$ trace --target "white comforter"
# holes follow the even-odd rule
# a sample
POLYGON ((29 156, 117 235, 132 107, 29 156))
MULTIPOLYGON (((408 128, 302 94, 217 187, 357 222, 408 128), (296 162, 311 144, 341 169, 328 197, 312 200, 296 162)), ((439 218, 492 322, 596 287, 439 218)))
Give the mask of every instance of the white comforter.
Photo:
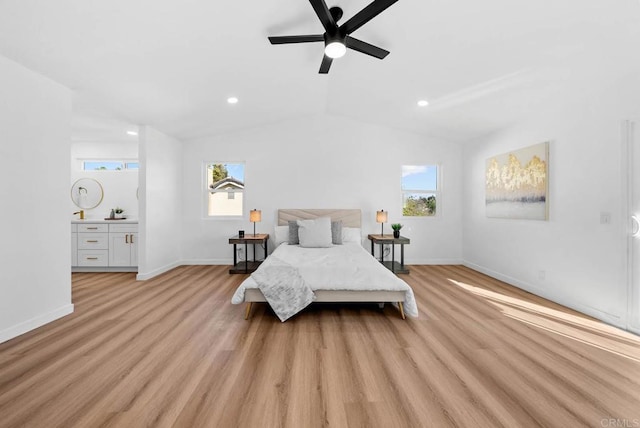
MULTIPOLYGON (((271 266, 286 264, 295 266, 306 284, 313 290, 338 290, 405 291, 404 307, 405 313, 409 316, 418 317, 418 310, 413 291, 409 285, 383 266, 358 243, 350 243, 324 248, 304 248, 297 245, 291 246, 284 243, 277 247, 275 251, 261 264, 259 270, 271 266)), ((244 302, 244 293, 246 288, 258 288, 258 284, 250 276, 241 284, 232 297, 232 304, 240 304, 244 302)))

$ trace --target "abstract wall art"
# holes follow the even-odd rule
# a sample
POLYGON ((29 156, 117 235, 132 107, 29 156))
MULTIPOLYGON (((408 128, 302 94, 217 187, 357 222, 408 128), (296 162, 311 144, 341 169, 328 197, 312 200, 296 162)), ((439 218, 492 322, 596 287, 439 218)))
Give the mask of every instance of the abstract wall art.
POLYGON ((548 220, 548 159, 549 143, 545 142, 489 158, 486 162, 485 189, 486 213, 487 217, 517 219, 548 220))

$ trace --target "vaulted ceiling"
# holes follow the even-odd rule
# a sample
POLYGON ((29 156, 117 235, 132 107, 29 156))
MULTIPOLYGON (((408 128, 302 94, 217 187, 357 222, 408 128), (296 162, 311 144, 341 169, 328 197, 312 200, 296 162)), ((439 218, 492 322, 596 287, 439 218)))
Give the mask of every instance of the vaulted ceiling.
MULTIPOLYGON (((0 54, 71 88, 75 92, 76 131, 89 130, 98 109, 132 124, 147 124, 182 140, 223 133, 304 116, 325 113, 464 142, 506 126, 526 114, 531 103, 561 86, 569 76, 596 71, 606 80, 640 70, 640 2, 636 0, 457 0, 400 0, 353 34, 358 38, 391 51, 383 61, 352 51, 334 62, 329 75, 317 74, 323 53, 322 43, 271 46, 267 35, 319 34, 324 31, 308 0, 183 1, 149 0, 0 0, 0 54), (229 105, 226 101, 229 96, 239 97, 239 104, 229 105), (420 109, 415 103, 423 98, 431 104, 420 109)), ((344 11, 343 22, 368 4, 369 0, 330 0, 327 6, 339 5, 344 11)))

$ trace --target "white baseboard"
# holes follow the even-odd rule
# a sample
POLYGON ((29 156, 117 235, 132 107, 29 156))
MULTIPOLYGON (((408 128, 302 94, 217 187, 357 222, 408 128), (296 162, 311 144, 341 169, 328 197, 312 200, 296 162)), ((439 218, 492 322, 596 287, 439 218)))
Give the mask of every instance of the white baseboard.
MULTIPOLYGON (((405 259, 405 265, 456 265, 463 264, 462 259, 405 259)), ((200 259, 182 260, 180 264, 183 265, 233 265, 233 259, 229 258, 230 259, 200 259)), ((390 260, 390 257, 385 257, 385 260, 390 260)), ((397 257, 395 261, 400 261, 397 257)))
POLYGON ((233 265, 233 259, 193 259, 191 260, 183 260, 175 262, 149 272, 139 273, 135 278, 142 281, 150 279, 168 271, 177 267, 185 265, 233 265))
POLYGON ((0 343, 4 342, 23 334, 42 326, 58 319, 70 314, 74 311, 74 304, 68 304, 52 311, 35 317, 8 328, 0 331, 0 343))
MULTIPOLYGON (((233 259, 229 258, 225 259, 186 259, 149 272, 142 273, 138 273, 137 280, 147 280, 182 265, 222 265, 229 266, 233 265, 233 259)), ((458 259, 410 259, 405 261, 405 264, 410 265, 456 265, 463 264, 462 260, 458 259)))
POLYGON ((136 279, 142 281, 147 280, 166 272, 171 270, 184 264, 180 262, 174 262, 169 264, 153 270, 149 272, 139 273, 137 274, 136 279))
POLYGON ((229 266, 233 265, 233 258, 223 259, 198 259, 182 260, 180 264, 183 265, 229 265, 229 266))
POLYGON ((107 267, 103 266, 99 267, 82 267, 74 266, 71 271, 74 273, 79 272, 138 272, 138 266, 128 267, 107 267))
POLYGON ((587 315, 598 319, 606 323, 622 329, 626 329, 625 323, 620 316, 614 315, 580 303, 576 302, 567 296, 555 292, 542 289, 524 281, 500 273, 479 265, 464 260, 463 265, 467 267, 499 280, 536 295, 572 309, 587 315))
POLYGON ((462 259, 408 259, 404 261, 406 265, 459 265, 463 264, 462 259))

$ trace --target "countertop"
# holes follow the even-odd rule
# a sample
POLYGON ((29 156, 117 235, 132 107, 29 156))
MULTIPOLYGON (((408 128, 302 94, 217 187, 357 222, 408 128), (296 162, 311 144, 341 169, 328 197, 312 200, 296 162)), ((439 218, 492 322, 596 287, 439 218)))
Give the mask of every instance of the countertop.
POLYGON ((71 220, 71 224, 94 223, 119 224, 133 224, 138 223, 138 218, 129 218, 118 220, 109 220, 89 218, 82 220, 76 218, 71 220))

